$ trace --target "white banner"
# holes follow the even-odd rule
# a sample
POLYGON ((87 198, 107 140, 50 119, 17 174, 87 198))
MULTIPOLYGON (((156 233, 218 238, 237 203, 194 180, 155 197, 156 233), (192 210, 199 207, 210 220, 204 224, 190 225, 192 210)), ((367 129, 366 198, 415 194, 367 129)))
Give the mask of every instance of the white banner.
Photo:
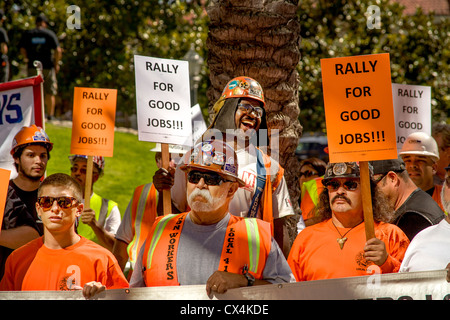
POLYGON ((39 126, 42 126, 41 111, 41 105, 40 84, 43 79, 39 76, 37 77, 14 81, 0 84, 0 168, 6 169, 11 171, 11 179, 17 175, 13 159, 10 153, 13 138, 23 126, 29 126, 35 123, 39 126))
POLYGON ((431 135, 431 87, 427 86, 400 84, 392 83, 393 102, 394 106, 394 112, 396 127, 397 150, 400 151, 407 136, 412 133, 420 131, 431 135))
MULTIPOLYGON (((359 299, 382 300, 450 300, 450 285, 446 280, 446 270, 423 272, 399 273, 346 278, 259 286, 241 288, 228 290, 226 294, 219 294, 210 297, 206 294, 205 285, 170 287, 160 287, 138 288, 107 290, 94 298, 101 300, 222 300, 350 300, 359 299)), ((0 292, 0 299, 15 300, 47 300, 84 299, 80 291, 24 291, 22 292, 0 292)))
POLYGON ((134 55, 135 71, 138 130, 139 140, 146 141, 173 144, 181 144, 185 143, 187 137, 192 136, 191 112, 190 99, 189 74, 188 61, 172 60, 134 55))

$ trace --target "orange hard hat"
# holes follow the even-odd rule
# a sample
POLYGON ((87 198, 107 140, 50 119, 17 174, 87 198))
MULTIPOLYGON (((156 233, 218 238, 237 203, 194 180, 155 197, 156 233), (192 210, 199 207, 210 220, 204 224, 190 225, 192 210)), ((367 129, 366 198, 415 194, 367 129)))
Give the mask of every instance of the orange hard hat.
POLYGON ((185 163, 180 167, 182 170, 193 169, 198 169, 215 172, 225 176, 234 178, 238 182, 240 186, 245 186, 245 182, 238 177, 238 159, 235 150, 228 144, 221 140, 208 140, 196 144, 192 150, 185 155, 185 163))
POLYGON ((222 99, 235 98, 247 98, 254 99, 262 103, 263 107, 265 106, 264 94, 261 85, 255 80, 249 77, 243 76, 238 77, 234 78, 228 82, 223 91, 221 97, 222 99))
POLYGON ((15 136, 12 142, 11 155, 14 155, 18 147, 30 144, 44 144, 49 153, 53 147, 53 143, 51 143, 49 138, 43 129, 33 124, 32 126, 26 127, 24 126, 15 136))

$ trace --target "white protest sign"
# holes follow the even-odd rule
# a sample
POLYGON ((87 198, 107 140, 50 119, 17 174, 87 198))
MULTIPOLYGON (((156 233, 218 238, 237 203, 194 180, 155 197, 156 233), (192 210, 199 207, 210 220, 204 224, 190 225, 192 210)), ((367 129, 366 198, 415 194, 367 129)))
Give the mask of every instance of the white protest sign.
POLYGON ((414 132, 420 131, 431 135, 431 87, 427 86, 400 84, 392 83, 392 87, 395 121, 396 125, 397 149, 399 152, 405 140, 408 135, 414 132))
POLYGON ((134 55, 135 71, 138 132, 139 140, 144 141, 156 142, 170 144, 183 144, 188 136, 192 136, 189 77, 188 61, 166 59, 134 55))

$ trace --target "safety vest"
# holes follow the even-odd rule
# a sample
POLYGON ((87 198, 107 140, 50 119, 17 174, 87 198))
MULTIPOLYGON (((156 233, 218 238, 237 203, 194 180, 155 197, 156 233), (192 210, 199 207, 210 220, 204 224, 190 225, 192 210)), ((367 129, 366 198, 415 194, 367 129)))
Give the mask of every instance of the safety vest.
POLYGON ((256 188, 247 216, 251 218, 256 218, 261 201, 263 201, 263 210, 261 219, 269 223, 270 223, 272 236, 274 232, 273 221, 273 213, 272 196, 273 192, 278 186, 284 174, 284 170, 280 165, 279 167, 274 181, 272 185, 270 172, 271 166, 271 158, 258 148, 257 149, 257 175, 256 188))
POLYGON ((129 260, 134 264, 141 247, 144 243, 147 236, 153 225, 153 224, 157 217, 157 191, 155 187, 151 182, 137 187, 134 191, 132 199, 131 210, 131 222, 133 237, 132 241, 128 244, 127 249, 129 260))
MULTIPOLYGON (((116 202, 103 198, 95 193, 94 192, 90 200, 90 206, 95 212, 95 217, 99 224, 104 227, 107 218, 110 214, 112 209, 116 206, 119 206, 116 202)), ((78 234, 98 244, 100 243, 92 228, 88 224, 83 223, 80 218, 77 230, 78 234)))
POLYGON ((324 187, 322 184, 323 177, 319 177, 314 179, 313 179, 303 183, 301 187, 301 202, 300 206, 303 218, 305 220, 315 217, 317 211, 317 207, 319 200, 320 193, 323 191, 324 187))
MULTIPOLYGON (((256 279, 262 279, 262 275, 265 265, 266 260, 270 251, 272 238, 269 224, 254 218, 246 218, 230 215, 224 241, 218 270, 234 273, 241 274, 244 266, 248 267, 249 273, 253 274, 256 279)), ((187 213, 180 214, 171 214, 161 217, 155 224, 146 242, 143 259, 143 273, 146 286, 175 286, 180 285, 178 281, 176 263, 177 253, 180 236, 185 220, 187 213)))
POLYGON ((434 191, 432 195, 432 197, 437 203, 441 209, 441 210, 445 212, 441 199, 441 193, 443 186, 444 185, 434 185, 434 191))

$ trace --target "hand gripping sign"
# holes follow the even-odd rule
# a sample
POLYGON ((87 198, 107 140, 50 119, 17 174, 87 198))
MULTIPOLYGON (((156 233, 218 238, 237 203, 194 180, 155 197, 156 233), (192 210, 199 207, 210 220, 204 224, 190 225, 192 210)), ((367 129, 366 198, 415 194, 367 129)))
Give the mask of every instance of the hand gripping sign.
POLYGON ((368 165, 368 161, 397 158, 396 141, 389 54, 367 55, 325 59, 321 59, 323 90, 330 162, 360 161, 361 183, 367 239, 374 237, 372 205, 370 190, 370 181, 368 165))
POLYGON ((115 119, 117 95, 117 89, 111 89, 87 88, 74 87, 74 93, 73 116, 72 128, 71 151, 72 154, 88 155, 85 195, 85 207, 89 208, 89 202, 91 189, 93 160, 93 156, 113 157, 114 137, 115 119))
MULTIPOLYGON (((181 145, 185 143, 187 137, 192 136, 189 78, 189 69, 187 61, 174 60, 157 58, 134 55, 135 69, 136 93, 138 127, 139 141, 157 142, 161 143, 162 156, 162 164, 163 168, 168 169, 169 165, 169 144, 181 145)), ((170 190, 163 190, 164 214, 170 213, 171 209, 170 190)))

